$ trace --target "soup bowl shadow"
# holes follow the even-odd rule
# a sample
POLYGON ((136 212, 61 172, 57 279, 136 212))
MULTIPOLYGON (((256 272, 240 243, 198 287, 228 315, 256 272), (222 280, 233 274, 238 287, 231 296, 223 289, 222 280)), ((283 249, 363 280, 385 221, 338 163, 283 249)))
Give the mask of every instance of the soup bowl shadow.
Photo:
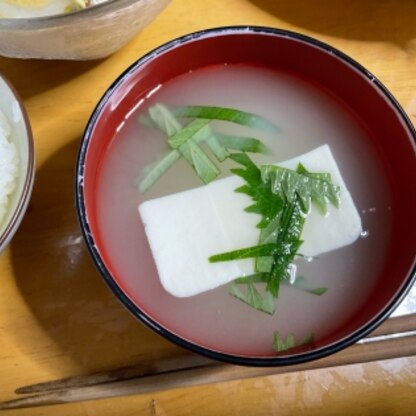
POLYGON ((60 348, 64 356, 68 357, 85 373, 133 365, 169 354, 178 353, 178 349, 138 323, 114 297, 102 282, 88 255, 75 214, 73 184, 73 161, 76 156, 79 138, 54 153, 38 171, 30 205, 20 228, 10 246, 12 266, 18 288, 31 313, 45 333, 47 340, 39 335, 39 341, 33 337, 33 332, 27 332, 28 338, 24 337, 25 331, 16 331, 19 345, 30 345, 31 352, 44 349, 44 345, 51 342, 60 348))
POLYGON ((95 67, 105 60, 85 61, 80 62, 74 61, 65 61, 25 60, 19 60, 8 58, 0 57, 0 72, 7 76, 21 96, 25 100, 31 97, 56 87, 80 76, 95 68, 95 67))
POLYGON ((328 0, 319 0, 313 1, 303 0, 274 2, 266 0, 250 0, 254 5, 279 18, 302 29, 310 30, 316 33, 347 39, 378 42, 382 41, 393 43, 404 49, 408 48, 408 44, 416 39, 416 26, 414 22, 416 14, 416 3, 411 0, 406 0, 399 3, 393 0, 389 0, 382 3, 375 0, 356 1, 340 0, 335 2, 328 0))
POLYGON ((136 62, 116 79, 99 102, 89 121, 80 149, 77 166, 77 206, 84 236, 95 264, 114 293, 134 315, 160 334, 179 345, 212 358, 236 364, 263 366, 295 364, 320 358, 336 352, 358 341, 386 319, 409 290, 415 278, 415 256, 416 236, 408 232, 409 227, 416 227, 416 219, 412 207, 416 206, 415 194, 409 195, 407 182, 416 183, 415 156, 416 133, 410 121, 395 99, 376 77, 356 62, 331 46, 297 33, 269 28, 242 26, 212 29, 187 35, 159 47, 136 62), (341 101, 358 119, 369 132, 368 140, 385 170, 392 196, 392 233, 388 243, 388 252, 374 288, 364 305, 336 330, 310 345, 276 355, 272 350, 268 356, 225 351, 219 345, 190 339, 189 333, 185 336, 176 328, 161 321, 157 313, 160 302, 141 307, 140 293, 136 293, 127 283, 111 255, 110 245, 104 243, 98 217, 97 187, 99 174, 105 154, 119 129, 139 103, 145 100, 147 94, 170 79, 196 69, 225 63, 229 65, 249 63, 290 73, 321 87, 341 101))

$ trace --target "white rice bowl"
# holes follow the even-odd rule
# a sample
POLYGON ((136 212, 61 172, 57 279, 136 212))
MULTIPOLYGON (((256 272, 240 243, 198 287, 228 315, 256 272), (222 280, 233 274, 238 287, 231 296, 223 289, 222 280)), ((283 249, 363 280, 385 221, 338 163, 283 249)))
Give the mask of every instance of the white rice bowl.
POLYGON ((33 141, 30 126, 24 109, 12 87, 0 74, 0 253, 7 246, 19 226, 27 207, 30 198, 34 176, 34 156, 33 141))
POLYGON ((15 144, 11 139, 11 127, 4 113, 0 109, 0 227, 3 221, 8 208, 10 197, 16 188, 17 180, 19 172, 18 165, 18 156, 15 144))

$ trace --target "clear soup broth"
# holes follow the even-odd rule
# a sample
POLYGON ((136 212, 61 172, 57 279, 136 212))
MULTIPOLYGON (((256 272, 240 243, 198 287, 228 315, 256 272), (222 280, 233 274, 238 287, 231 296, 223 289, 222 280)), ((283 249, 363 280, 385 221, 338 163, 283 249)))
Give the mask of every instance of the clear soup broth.
MULTIPOLYGON (((232 354, 256 356, 272 356, 273 333, 277 330, 284 336, 292 333, 298 341, 313 332, 315 340, 323 339, 347 322, 365 304, 382 270, 391 224, 390 196, 386 178, 365 126, 338 99, 319 87, 289 74, 261 67, 235 64, 211 66, 186 73, 158 86, 131 110, 119 127, 101 165, 97 191, 97 218, 103 250, 117 274, 115 278, 134 303, 159 324, 185 339, 201 346, 232 354), (135 179, 144 168, 167 151, 166 137, 156 131, 139 123, 139 116, 157 102, 170 106, 193 105, 209 105, 235 108, 258 114, 272 121, 281 128, 282 134, 271 134, 216 121, 219 130, 237 135, 254 136, 260 139, 273 151, 270 155, 250 155, 256 163, 276 163, 299 155, 324 144, 329 145, 361 217, 364 235, 352 245, 325 254, 310 262, 298 257, 296 261, 299 275, 305 276, 313 287, 325 287, 329 289, 323 296, 317 296, 286 285, 281 286, 275 314, 271 316, 253 309, 229 295, 227 285, 189 298, 176 298, 165 291, 161 285, 138 211, 138 205, 146 200, 201 186, 200 180, 185 161, 178 161, 143 195, 135 187, 135 179)), ((229 169, 233 163, 221 163, 222 176, 230 176, 229 169)), ((201 238, 188 229, 190 238, 201 238)))

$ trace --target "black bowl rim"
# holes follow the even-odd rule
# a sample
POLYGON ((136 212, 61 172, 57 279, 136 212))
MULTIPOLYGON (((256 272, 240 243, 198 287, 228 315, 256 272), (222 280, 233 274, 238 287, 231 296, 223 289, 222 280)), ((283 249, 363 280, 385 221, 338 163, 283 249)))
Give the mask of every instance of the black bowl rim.
POLYGON ((341 51, 321 41, 299 33, 282 29, 262 26, 240 25, 216 27, 195 32, 174 39, 156 48, 137 60, 124 71, 109 87, 96 106, 87 124, 78 153, 76 168, 76 207, 81 228, 89 251, 94 262, 108 286, 119 300, 133 315, 150 328, 170 341, 182 347, 212 359, 232 364, 262 367, 292 365, 319 359, 339 351, 355 343, 367 335, 387 319, 392 312, 408 293, 416 279, 416 264, 413 268, 401 288, 385 307, 368 323, 348 336, 325 347, 291 356, 281 356, 271 357, 234 355, 210 349, 180 337, 158 323, 138 307, 120 288, 106 267, 96 247, 88 223, 84 202, 83 191, 84 165, 89 143, 94 126, 104 106, 120 84, 139 68, 150 60, 170 49, 182 44, 198 39, 217 35, 236 34, 262 34, 285 37, 311 45, 333 55, 359 72, 372 83, 393 106, 411 134, 416 145, 416 131, 408 117, 398 102, 386 87, 369 71, 356 61, 341 51))

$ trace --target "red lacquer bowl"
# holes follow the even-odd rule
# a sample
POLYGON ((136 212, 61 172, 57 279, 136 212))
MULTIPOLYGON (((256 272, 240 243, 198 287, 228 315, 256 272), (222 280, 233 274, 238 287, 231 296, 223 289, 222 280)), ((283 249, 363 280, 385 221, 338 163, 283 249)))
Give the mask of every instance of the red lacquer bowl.
MULTIPOLYGON (((129 68, 113 83, 100 101, 89 120, 81 146, 77 166, 77 208, 82 229, 90 252, 101 274, 116 296, 134 315, 151 328, 168 339, 191 350, 216 359, 239 364, 264 366, 293 364, 319 358, 336 352, 356 342, 376 328, 397 306, 411 287, 415 279, 416 219, 414 212, 416 197, 414 190, 416 182, 415 130, 401 107, 384 86, 362 66, 341 52, 321 42, 299 34, 275 29, 258 27, 226 27, 194 33, 172 41, 156 49, 140 59, 129 68), (357 117, 366 130, 385 172, 392 202, 391 207, 392 224, 383 269, 365 305, 340 327, 327 336, 316 341, 314 347, 279 355, 251 356, 247 354, 222 350, 220 346, 194 340, 155 317, 157 308, 164 308, 163 304, 154 304, 153 308, 143 307, 140 293, 133 293, 124 282, 122 273, 114 266, 109 252, 101 237, 100 225, 97 219, 97 204, 96 191, 102 160, 116 133, 116 129, 129 111, 156 86, 189 71, 215 64, 246 62, 291 73, 325 90, 337 99, 357 117)), ((373 260, 368 258, 368 268, 373 260)))

